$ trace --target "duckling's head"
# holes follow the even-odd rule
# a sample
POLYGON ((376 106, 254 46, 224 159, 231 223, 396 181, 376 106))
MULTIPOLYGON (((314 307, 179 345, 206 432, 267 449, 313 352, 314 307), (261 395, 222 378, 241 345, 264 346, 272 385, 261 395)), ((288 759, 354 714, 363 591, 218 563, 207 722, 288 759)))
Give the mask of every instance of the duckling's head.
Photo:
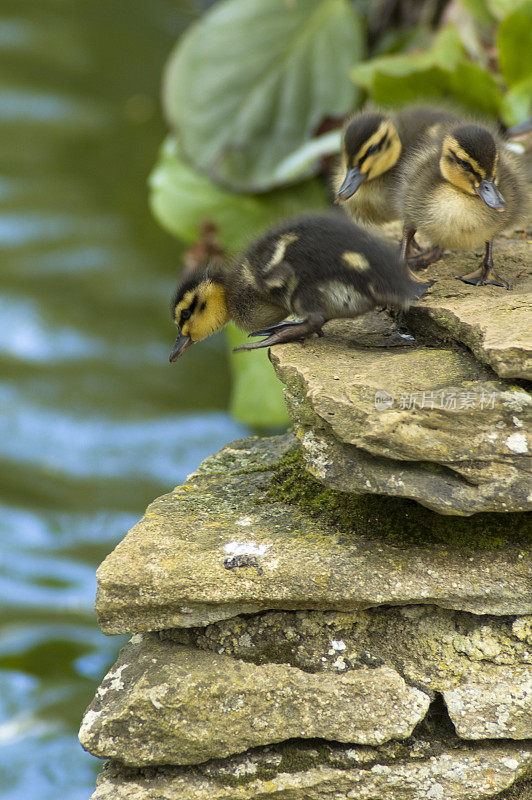
POLYGON ((344 159, 347 170, 345 178, 338 192, 338 199, 346 200, 353 195, 365 180, 372 180, 388 170, 396 164, 400 156, 402 147, 400 138, 397 130, 391 119, 378 112, 372 112, 356 115, 348 124, 343 137, 343 151, 344 159))
POLYGON ((496 143, 490 132, 481 126, 473 125, 465 125, 457 128, 447 135, 443 141, 440 159, 440 171, 445 180, 465 193, 472 195, 477 194, 487 206, 500 212, 504 211, 506 204, 496 185, 498 160, 499 155, 496 143))
POLYGON ((227 306, 225 290, 220 278, 206 271, 189 279, 179 286, 173 300, 171 309, 174 322, 178 328, 179 332, 170 355, 170 362, 176 361, 190 345, 205 338, 222 329, 229 320, 230 316, 227 306))

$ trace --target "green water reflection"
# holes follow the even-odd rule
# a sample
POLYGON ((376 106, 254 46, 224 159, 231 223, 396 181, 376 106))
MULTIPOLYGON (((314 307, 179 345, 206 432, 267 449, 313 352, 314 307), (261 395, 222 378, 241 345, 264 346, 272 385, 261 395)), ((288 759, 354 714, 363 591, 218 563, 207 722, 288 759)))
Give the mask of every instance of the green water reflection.
POLYGON ((0 96, 0 245, 2 252, 0 352, 0 471, 1 475, 0 548, 0 794, 5 800, 88 798, 100 763, 80 750, 76 736, 81 714, 92 695, 97 681, 113 660, 121 642, 100 635, 92 612, 95 567, 140 515, 149 500, 180 482, 204 456, 245 431, 226 414, 229 389, 223 343, 214 339, 172 370, 166 362, 172 333, 166 308, 179 261, 178 245, 159 230, 149 216, 145 183, 166 128, 157 109, 161 67, 178 34, 205 2, 104 0, 4 0, 0 32, 0 57, 3 91, 0 96))

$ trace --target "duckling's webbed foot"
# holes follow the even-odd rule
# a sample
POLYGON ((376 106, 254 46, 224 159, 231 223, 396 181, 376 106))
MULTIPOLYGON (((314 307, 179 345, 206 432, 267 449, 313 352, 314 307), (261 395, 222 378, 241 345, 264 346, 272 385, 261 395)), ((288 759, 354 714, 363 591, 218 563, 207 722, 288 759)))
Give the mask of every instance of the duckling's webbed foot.
POLYGON ((280 329, 286 328, 288 326, 292 326, 305 324, 306 321, 298 322, 285 320, 279 323, 257 330, 249 333, 247 337, 265 336, 269 335, 275 332, 280 329))
POLYGON ((473 272, 463 276, 459 276, 459 279, 465 283, 477 286, 488 285, 498 286, 509 290, 511 285, 506 281, 493 270, 491 269, 485 270, 484 265, 481 265, 478 269, 473 272))
POLYGON ((403 229, 403 235, 400 252, 401 258, 407 262, 409 268, 413 271, 419 270, 428 266, 441 258, 443 251, 439 246, 435 246, 427 250, 423 251, 415 238, 416 228, 405 225, 403 229))
POLYGON ((250 350, 268 347, 278 344, 304 340, 315 333, 319 336, 323 335, 321 328, 326 321, 323 315, 317 313, 313 313, 309 315, 308 319, 300 322, 283 322, 250 334, 250 336, 271 334, 267 338, 259 342, 241 346, 234 348, 234 351, 243 350, 250 350))
POLYGON ((484 260, 480 266, 471 273, 463 276, 459 276, 459 279, 465 283, 478 286, 487 285, 493 285, 509 290, 510 286, 508 282, 495 272, 492 255, 492 242, 486 242, 486 251, 484 260))
POLYGON ((407 258, 407 262, 408 266, 412 271, 416 271, 426 267, 439 260, 442 256, 443 252, 442 248, 438 246, 435 246, 416 255, 412 255, 407 258))

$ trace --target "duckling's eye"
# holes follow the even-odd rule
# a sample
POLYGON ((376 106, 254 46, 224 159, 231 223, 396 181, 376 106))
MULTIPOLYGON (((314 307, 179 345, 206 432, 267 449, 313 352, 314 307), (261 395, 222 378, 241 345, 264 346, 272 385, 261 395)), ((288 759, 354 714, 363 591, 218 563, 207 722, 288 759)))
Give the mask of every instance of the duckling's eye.
POLYGON ((461 159, 457 159, 458 164, 466 171, 471 172, 473 172, 473 169, 470 163, 466 161, 461 159))
POLYGON ((370 155, 375 153, 379 150, 380 146, 379 144, 375 144, 368 148, 367 152, 366 150, 366 155, 370 155))
POLYGON ((181 313, 181 320, 184 321, 189 319, 191 315, 191 311, 188 309, 184 309, 181 313))

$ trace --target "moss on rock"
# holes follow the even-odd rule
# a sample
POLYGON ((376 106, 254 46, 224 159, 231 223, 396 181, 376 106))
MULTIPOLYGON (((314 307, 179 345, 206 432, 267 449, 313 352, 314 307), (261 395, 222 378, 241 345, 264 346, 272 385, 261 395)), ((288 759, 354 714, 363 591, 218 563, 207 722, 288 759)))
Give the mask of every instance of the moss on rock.
POLYGON ((267 499, 299 506, 313 517, 320 517, 342 532, 363 534, 371 537, 382 536, 395 545, 405 545, 435 543, 469 547, 473 544, 480 549, 500 548, 507 545, 529 542, 531 538, 531 521, 529 513, 480 513, 467 518, 443 516, 426 508, 411 500, 386 497, 375 495, 355 495, 327 488, 307 472, 301 448, 295 447, 283 456, 274 467, 274 472, 267 494, 267 499))

